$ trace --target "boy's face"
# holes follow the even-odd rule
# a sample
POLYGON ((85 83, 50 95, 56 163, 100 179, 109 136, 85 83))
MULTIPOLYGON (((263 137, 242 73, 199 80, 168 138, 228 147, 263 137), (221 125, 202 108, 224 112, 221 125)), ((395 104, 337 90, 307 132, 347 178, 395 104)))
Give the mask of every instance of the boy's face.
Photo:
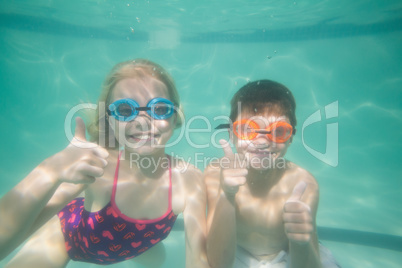
MULTIPOLYGON (((286 141, 282 143, 272 141, 267 133, 258 133, 254 139, 247 140, 243 140, 234 135, 233 136, 233 141, 238 153, 243 154, 249 159, 249 166, 254 169, 264 171, 275 167, 279 167, 284 164, 284 156, 286 153, 288 148, 292 141, 292 136, 286 141)), ((284 122, 290 124, 289 118, 286 116, 281 116, 270 113, 263 113, 258 115, 242 112, 237 118, 236 120, 252 120, 257 123, 261 130, 266 130, 271 123, 278 122, 284 122)))

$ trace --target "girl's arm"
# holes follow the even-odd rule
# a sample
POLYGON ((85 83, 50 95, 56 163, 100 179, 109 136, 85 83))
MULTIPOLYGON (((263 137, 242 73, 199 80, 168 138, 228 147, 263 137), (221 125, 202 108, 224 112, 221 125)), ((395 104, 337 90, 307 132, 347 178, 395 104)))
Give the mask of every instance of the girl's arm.
POLYGON ((204 184, 201 171, 194 167, 190 167, 190 170, 187 170, 185 175, 186 195, 186 204, 183 213, 185 228, 186 261, 186 268, 209 268, 206 252, 206 193, 205 184, 204 184))
POLYGON ((44 161, 38 166, 24 179, 0 199, 0 259, 4 258, 26 239, 26 237, 41 226, 71 200, 84 190, 87 185, 95 181, 95 177, 100 177, 103 173, 103 169, 107 163, 105 159, 109 153, 106 150, 85 140, 85 125, 81 118, 77 119, 76 133, 73 140, 67 148, 44 161))
MULTIPOLYGON (((48 173, 46 167, 46 161, 37 167, 23 180, 5 195, 0 201, 0 259, 4 258, 22 243, 32 233, 47 221, 51 216, 49 212, 46 208, 47 204, 61 184, 58 180, 48 173)), ((63 203, 67 203, 84 189, 85 184, 77 185, 68 188, 73 191, 69 194, 72 196, 63 203)), ((56 210, 53 215, 57 212, 56 210)))

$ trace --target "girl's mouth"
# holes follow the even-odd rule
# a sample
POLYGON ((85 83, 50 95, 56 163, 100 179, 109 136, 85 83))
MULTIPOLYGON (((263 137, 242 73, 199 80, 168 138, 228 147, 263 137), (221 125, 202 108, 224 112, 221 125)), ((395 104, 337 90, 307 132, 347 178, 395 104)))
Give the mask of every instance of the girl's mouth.
POLYGON ((158 138, 160 136, 156 134, 146 133, 137 133, 139 134, 129 135, 128 138, 129 142, 130 140, 134 142, 149 142, 158 138))

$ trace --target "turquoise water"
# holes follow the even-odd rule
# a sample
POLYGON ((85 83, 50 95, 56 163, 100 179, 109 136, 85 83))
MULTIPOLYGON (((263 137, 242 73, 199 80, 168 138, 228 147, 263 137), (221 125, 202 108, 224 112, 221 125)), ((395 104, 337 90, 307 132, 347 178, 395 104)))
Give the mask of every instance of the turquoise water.
MULTIPOLYGON (((167 150, 189 161, 203 170, 208 159, 222 155, 221 150, 211 145, 225 134, 215 135, 211 129, 224 121, 216 116, 228 115, 229 109, 228 103, 234 92, 248 81, 265 78, 272 79, 287 85, 293 92, 297 101, 298 132, 287 154, 289 159, 310 171, 320 184, 320 204, 317 221, 320 239, 333 253, 344 268, 399 267, 402 261, 401 188, 402 170, 401 166, 402 100, 402 4, 398 1, 302 1, 203 1, 199 3, 187 1, 48 1, 0 1, 0 61, 1 79, 0 114, 1 130, 0 196, 11 188, 45 158, 64 148, 68 143, 64 128, 64 121, 70 109, 80 103, 96 101, 103 78, 113 65, 120 61, 139 57, 148 58, 163 65, 175 77, 187 119, 187 129, 204 129, 196 132, 175 133, 178 143, 167 150), (320 115, 322 119, 310 124, 310 115, 320 115)), ((181 219, 166 241, 167 257, 166 267, 184 267, 183 225, 181 219)), ((67 267, 94 267, 72 262, 67 267)), ((130 267, 130 263, 122 263, 111 267, 130 267)))

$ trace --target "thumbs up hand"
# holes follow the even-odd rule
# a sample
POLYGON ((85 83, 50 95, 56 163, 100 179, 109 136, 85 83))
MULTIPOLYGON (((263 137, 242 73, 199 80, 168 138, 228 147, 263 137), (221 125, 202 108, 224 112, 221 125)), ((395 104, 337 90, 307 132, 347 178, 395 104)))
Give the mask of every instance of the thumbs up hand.
POLYGON ((229 143, 223 139, 219 141, 222 146, 225 156, 224 155, 225 161, 222 165, 221 178, 221 187, 225 193, 230 196, 234 196, 238 191, 240 186, 246 184, 246 178, 248 171, 246 167, 242 166, 243 160, 241 156, 237 155, 238 160, 240 160, 239 163, 236 163, 236 155, 232 150, 229 143))
POLYGON ((94 143, 92 143, 86 140, 85 131, 85 122, 77 116, 76 121, 75 136, 69 145, 62 151, 46 160, 46 165, 47 171, 53 173, 53 176, 56 177, 59 182, 67 182, 77 184, 86 184, 93 183, 97 177, 101 177, 107 164, 107 158, 109 154, 107 150, 94 143))
POLYGON ((292 193, 289 199, 285 203, 283 210, 284 229, 289 241, 294 242, 299 244, 303 244, 307 243, 311 240, 314 230, 313 222, 313 218, 311 212, 311 208, 305 203, 301 201, 303 194, 307 187, 307 183, 301 180, 294 188, 292 193))

